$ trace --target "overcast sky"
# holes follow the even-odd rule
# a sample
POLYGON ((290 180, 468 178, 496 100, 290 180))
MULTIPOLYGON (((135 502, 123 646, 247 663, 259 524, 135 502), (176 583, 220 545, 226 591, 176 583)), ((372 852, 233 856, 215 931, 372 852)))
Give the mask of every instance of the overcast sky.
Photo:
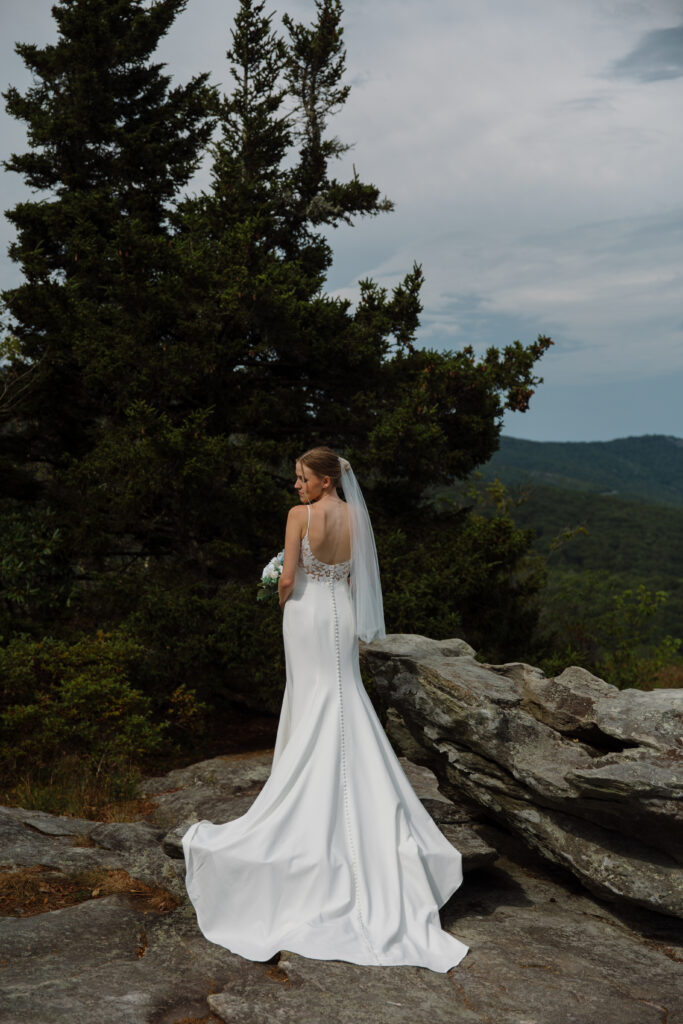
MULTIPOLYGON (((369 275, 390 288, 418 261, 426 276, 420 342, 438 348, 503 346, 516 338, 526 343, 548 333, 556 344, 537 366, 543 380, 527 413, 506 416, 505 434, 537 440, 603 440, 648 433, 683 435, 683 135, 683 0, 370 0, 346 0, 344 23, 351 97, 333 124, 335 134, 355 147, 337 166, 338 177, 355 165, 362 179, 377 184, 396 204, 396 211, 332 233, 336 261, 329 279, 330 291, 355 298, 358 280, 369 275)), ((158 52, 178 82, 206 69, 227 89, 230 83, 225 56, 236 0, 190 0, 158 52)), ((51 0, 0 0, 1 82, 25 88, 30 78, 13 49, 13 41, 54 42, 51 0)), ((24 151, 24 129, 3 112, 0 116, 0 153, 24 151)), ((17 284, 18 272, 5 255, 12 231, 4 217, 0 229, 0 287, 17 284)), ((314 16, 314 0, 284 0, 270 5, 277 25, 284 10, 304 21, 314 16)), ((3 171, 3 210, 27 195, 18 176, 3 171)), ((195 187, 209 184, 201 174, 195 187)))

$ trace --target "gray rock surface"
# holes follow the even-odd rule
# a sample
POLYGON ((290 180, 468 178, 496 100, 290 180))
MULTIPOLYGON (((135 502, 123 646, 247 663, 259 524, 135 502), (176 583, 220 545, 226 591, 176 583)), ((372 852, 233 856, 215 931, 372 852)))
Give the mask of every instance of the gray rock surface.
POLYGON ((149 820, 168 830, 185 821, 189 823, 199 820, 228 821, 245 813, 269 776, 272 757, 272 750, 220 756, 172 771, 165 776, 144 780, 140 788, 141 795, 150 797, 157 806, 149 820))
POLYGON ((161 917, 135 910, 124 896, 114 895, 21 920, 0 919, 0 960, 4 964, 1 979, 0 1021, 4 1024, 144 1024, 181 1021, 185 1018, 205 1018, 207 994, 227 983, 234 972, 236 958, 205 940, 198 930, 189 905, 161 917))
POLYGON ((683 690, 619 690, 581 668, 568 668, 557 678, 547 679, 539 669, 520 663, 489 665, 476 661, 472 649, 460 641, 435 641, 414 635, 394 635, 363 648, 362 657, 380 700, 390 710, 385 725, 397 748, 434 770, 443 793, 457 801, 467 799, 513 830, 533 849, 574 873, 593 893, 618 901, 626 901, 683 918, 683 690))
MULTIPOLYGON (((455 829, 460 850, 467 846, 464 883, 441 911, 442 924, 471 948, 462 963, 445 975, 414 967, 380 968, 307 959, 286 950, 267 964, 248 961, 203 939, 187 897, 169 914, 150 913, 124 895, 111 895, 27 918, 0 918, 0 1024, 262 1024, 395 1024, 473 1022, 504 1024, 672 1024, 683 1019, 683 1000, 679 985, 683 947, 678 921, 640 908, 618 908, 587 893, 569 873, 528 850, 518 837, 485 820, 486 812, 473 801, 451 801, 441 792, 431 771, 402 758, 403 767, 420 798, 446 834, 455 829)), ((243 814, 246 788, 258 791, 268 776, 272 750, 253 755, 216 758, 147 782, 144 789, 157 803, 149 822, 101 823, 51 816, 15 808, 0 808, 0 863, 19 866, 50 862, 69 872, 83 853, 93 865, 124 867, 131 875, 151 864, 150 877, 177 882, 183 866, 177 847, 188 820, 174 823, 171 808, 190 819, 199 814, 217 822, 243 814), (73 841, 97 844, 73 848, 73 841), (156 869, 156 856, 167 870, 156 869)))
POLYGON ((101 823, 16 808, 0 807, 0 870, 42 865, 70 874, 92 869, 125 870, 133 877, 149 886, 165 889, 178 898, 184 898, 185 888, 174 865, 159 846, 165 832, 151 823, 101 823), (87 847, 73 844, 87 836, 87 847))

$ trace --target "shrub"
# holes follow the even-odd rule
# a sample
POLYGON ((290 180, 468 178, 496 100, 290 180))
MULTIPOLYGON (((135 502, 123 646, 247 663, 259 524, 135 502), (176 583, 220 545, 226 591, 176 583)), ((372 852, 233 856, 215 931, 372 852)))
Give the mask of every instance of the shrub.
POLYGON ((256 584, 225 583, 211 586, 198 582, 182 582, 177 579, 166 587, 162 580, 147 583, 137 594, 133 611, 127 619, 127 627, 143 642, 148 654, 141 675, 143 690, 157 699, 168 691, 169 682, 197 691, 201 699, 211 708, 237 700, 256 710, 275 713, 280 709, 285 680, 284 655, 281 634, 281 614, 277 600, 258 602, 256 584))
POLYGON ((152 721, 150 700, 131 684, 131 675, 144 656, 144 650, 138 641, 120 630, 80 637, 74 644, 49 637, 39 640, 26 636, 15 637, 5 648, 0 648, 0 767, 9 785, 22 778, 43 779, 54 774, 65 760, 77 759, 81 771, 87 776, 119 778, 121 790, 128 790, 130 778, 144 759, 163 744, 167 723, 152 721))

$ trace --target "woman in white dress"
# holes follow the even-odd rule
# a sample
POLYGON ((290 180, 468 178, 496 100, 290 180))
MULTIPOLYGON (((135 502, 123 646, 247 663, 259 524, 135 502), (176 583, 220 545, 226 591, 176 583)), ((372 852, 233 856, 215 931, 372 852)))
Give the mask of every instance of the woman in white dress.
POLYGON ((283 949, 312 958, 382 966, 415 965, 445 973, 463 959, 469 947, 441 928, 439 910, 463 882, 461 855, 442 834, 409 784, 362 683, 357 641, 384 637, 384 621, 374 538, 362 494, 349 463, 327 448, 314 448, 296 462, 296 484, 301 504, 290 510, 286 529, 283 569, 279 584, 286 663, 286 682, 270 776, 246 814, 225 824, 195 822, 183 836, 187 889, 205 938, 249 959, 264 962, 283 949), (346 501, 336 493, 340 484, 346 501))

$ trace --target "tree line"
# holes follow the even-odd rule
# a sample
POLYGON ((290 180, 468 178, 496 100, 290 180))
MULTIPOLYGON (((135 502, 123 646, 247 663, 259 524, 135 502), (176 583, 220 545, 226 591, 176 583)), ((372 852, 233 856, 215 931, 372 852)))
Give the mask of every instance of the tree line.
POLYGON ((233 87, 223 95, 204 72, 177 86, 154 53, 188 0, 64 0, 53 7, 55 43, 15 45, 34 80, 24 94, 11 85, 4 94, 9 113, 27 126, 28 148, 3 161, 34 193, 6 213, 17 232, 9 254, 21 272, 21 284, 2 292, 3 336, 0 367, 0 578, 0 667, 4 673, 0 758, 15 781, 34 761, 47 722, 70 722, 73 740, 60 744, 87 772, 104 763, 123 773, 150 749, 195 750, 236 699, 276 711, 284 682, 278 609, 255 603, 255 585, 262 566, 281 545, 296 456, 315 443, 330 444, 350 459, 362 483, 376 529, 389 630, 464 637, 495 660, 511 656, 536 625, 543 565, 531 551, 532 531, 518 527, 504 504, 434 500, 435 488, 467 477, 496 451, 505 410, 525 410, 539 382, 535 364, 553 342, 543 334, 529 344, 514 341, 477 356, 470 345, 456 351, 429 350, 418 343, 423 275, 416 263, 393 290, 362 279, 356 305, 324 290, 332 259, 329 228, 390 212, 393 203, 357 174, 340 181, 334 164, 348 148, 329 125, 348 97, 340 0, 316 0, 309 25, 285 15, 281 30, 257 0, 240 0, 226 49, 233 87), (92 729, 93 715, 106 706, 113 724, 118 706, 126 728, 92 729), (189 186, 202 160, 210 161, 210 187, 193 194, 189 186))

